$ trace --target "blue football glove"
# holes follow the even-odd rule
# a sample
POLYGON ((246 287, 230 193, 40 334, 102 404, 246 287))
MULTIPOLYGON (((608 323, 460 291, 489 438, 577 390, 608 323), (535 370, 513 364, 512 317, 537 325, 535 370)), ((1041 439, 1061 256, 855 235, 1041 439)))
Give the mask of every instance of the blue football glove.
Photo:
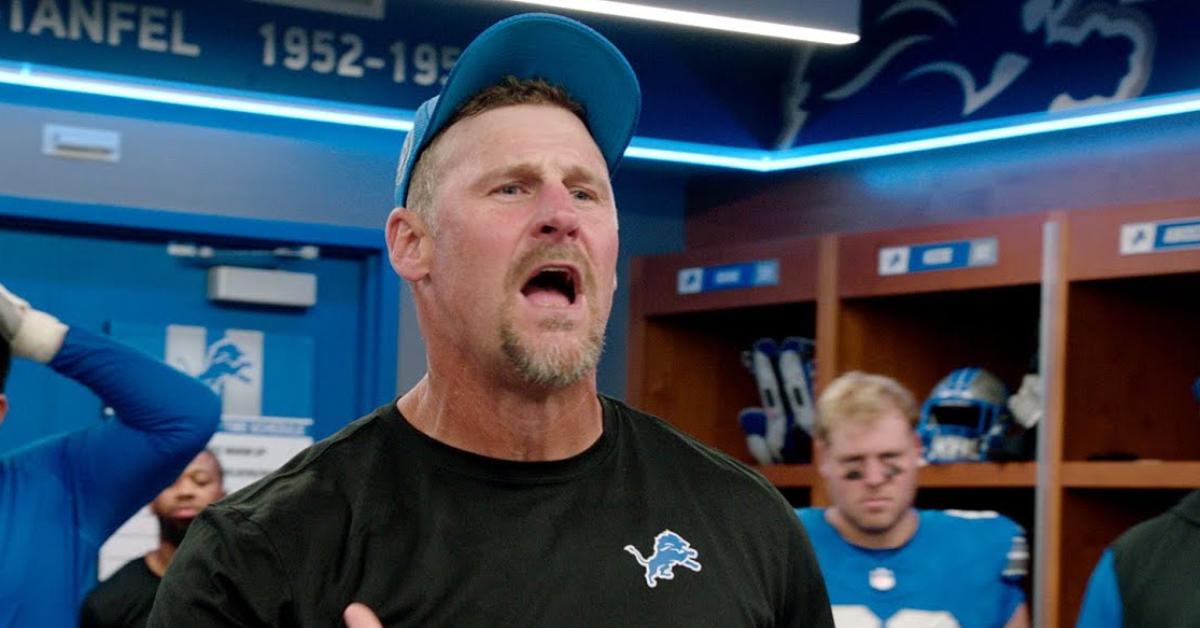
POLYGON ((738 418, 740 426, 746 437, 747 448, 754 459, 761 465, 773 464, 773 460, 765 438, 768 420, 767 415, 761 408, 753 407, 743 409, 739 414, 738 418))
POLYGON ((775 363, 778 358, 779 351, 775 341, 769 338, 763 338, 754 342, 750 356, 750 368, 757 382, 763 409, 767 417, 767 422, 765 439, 773 461, 783 462, 782 453, 787 436, 790 419, 785 399, 782 394, 775 368, 775 363))
POLYGON ((779 367, 786 398, 797 426, 811 436, 815 419, 815 408, 812 377, 811 358, 813 351, 813 344, 811 340, 797 337, 789 337, 784 340, 779 350, 779 367))

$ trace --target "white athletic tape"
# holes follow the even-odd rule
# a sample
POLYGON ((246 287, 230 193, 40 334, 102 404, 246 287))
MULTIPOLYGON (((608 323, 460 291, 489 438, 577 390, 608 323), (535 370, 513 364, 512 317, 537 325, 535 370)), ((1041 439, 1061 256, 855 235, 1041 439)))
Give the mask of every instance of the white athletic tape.
POLYGON ((43 363, 48 363, 57 353, 61 347, 67 331, 67 326, 51 315, 31 308, 23 317, 23 321, 11 343, 12 351, 14 355, 26 358, 43 363))

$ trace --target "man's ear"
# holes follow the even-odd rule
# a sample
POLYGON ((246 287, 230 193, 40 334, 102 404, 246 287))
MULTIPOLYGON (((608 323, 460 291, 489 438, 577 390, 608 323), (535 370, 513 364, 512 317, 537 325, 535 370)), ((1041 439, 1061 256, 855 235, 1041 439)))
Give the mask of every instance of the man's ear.
POLYGON ((414 212, 398 206, 389 215, 386 226, 386 237, 391 265, 397 274, 407 281, 414 282, 422 280, 429 274, 432 244, 425 221, 414 212))
POLYGON ((827 460, 828 443, 823 439, 815 436, 812 441, 813 451, 813 461, 814 465, 820 472, 824 471, 825 464, 827 460))

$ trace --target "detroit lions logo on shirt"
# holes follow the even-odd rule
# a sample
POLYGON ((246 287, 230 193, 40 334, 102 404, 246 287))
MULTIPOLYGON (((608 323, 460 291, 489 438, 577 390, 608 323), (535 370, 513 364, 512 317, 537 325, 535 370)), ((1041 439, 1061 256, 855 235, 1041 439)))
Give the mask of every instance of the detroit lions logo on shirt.
POLYGON ((648 587, 655 588, 659 579, 668 580, 675 579, 674 566, 681 566, 696 572, 701 571, 701 565, 696 559, 700 552, 691 547, 690 543, 677 534, 669 530, 664 530, 655 537, 653 553, 646 559, 633 544, 624 547, 645 570, 645 579, 648 587))

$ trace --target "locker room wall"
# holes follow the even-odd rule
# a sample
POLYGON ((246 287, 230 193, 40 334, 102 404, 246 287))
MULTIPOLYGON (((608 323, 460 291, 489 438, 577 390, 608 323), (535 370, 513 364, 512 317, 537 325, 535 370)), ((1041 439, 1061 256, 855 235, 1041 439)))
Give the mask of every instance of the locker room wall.
MULTIPOLYGON (((316 223, 380 229, 391 206, 395 161, 404 133, 219 112, 11 87, 0 87, 0 195, 188 213, 316 223), (47 157, 41 154, 42 130, 46 123, 109 129, 121 132, 121 160, 117 163, 47 157)), ((621 284, 615 298, 606 351, 598 375, 600 390, 618 397, 625 396, 625 364, 628 309, 628 261, 632 256, 677 250, 683 247, 683 217, 688 173, 681 169, 628 162, 624 163, 614 182, 621 215, 621 256, 618 262, 621 284)), ((416 382, 424 372, 424 354, 410 297, 402 290, 396 388, 401 391, 416 382)))

